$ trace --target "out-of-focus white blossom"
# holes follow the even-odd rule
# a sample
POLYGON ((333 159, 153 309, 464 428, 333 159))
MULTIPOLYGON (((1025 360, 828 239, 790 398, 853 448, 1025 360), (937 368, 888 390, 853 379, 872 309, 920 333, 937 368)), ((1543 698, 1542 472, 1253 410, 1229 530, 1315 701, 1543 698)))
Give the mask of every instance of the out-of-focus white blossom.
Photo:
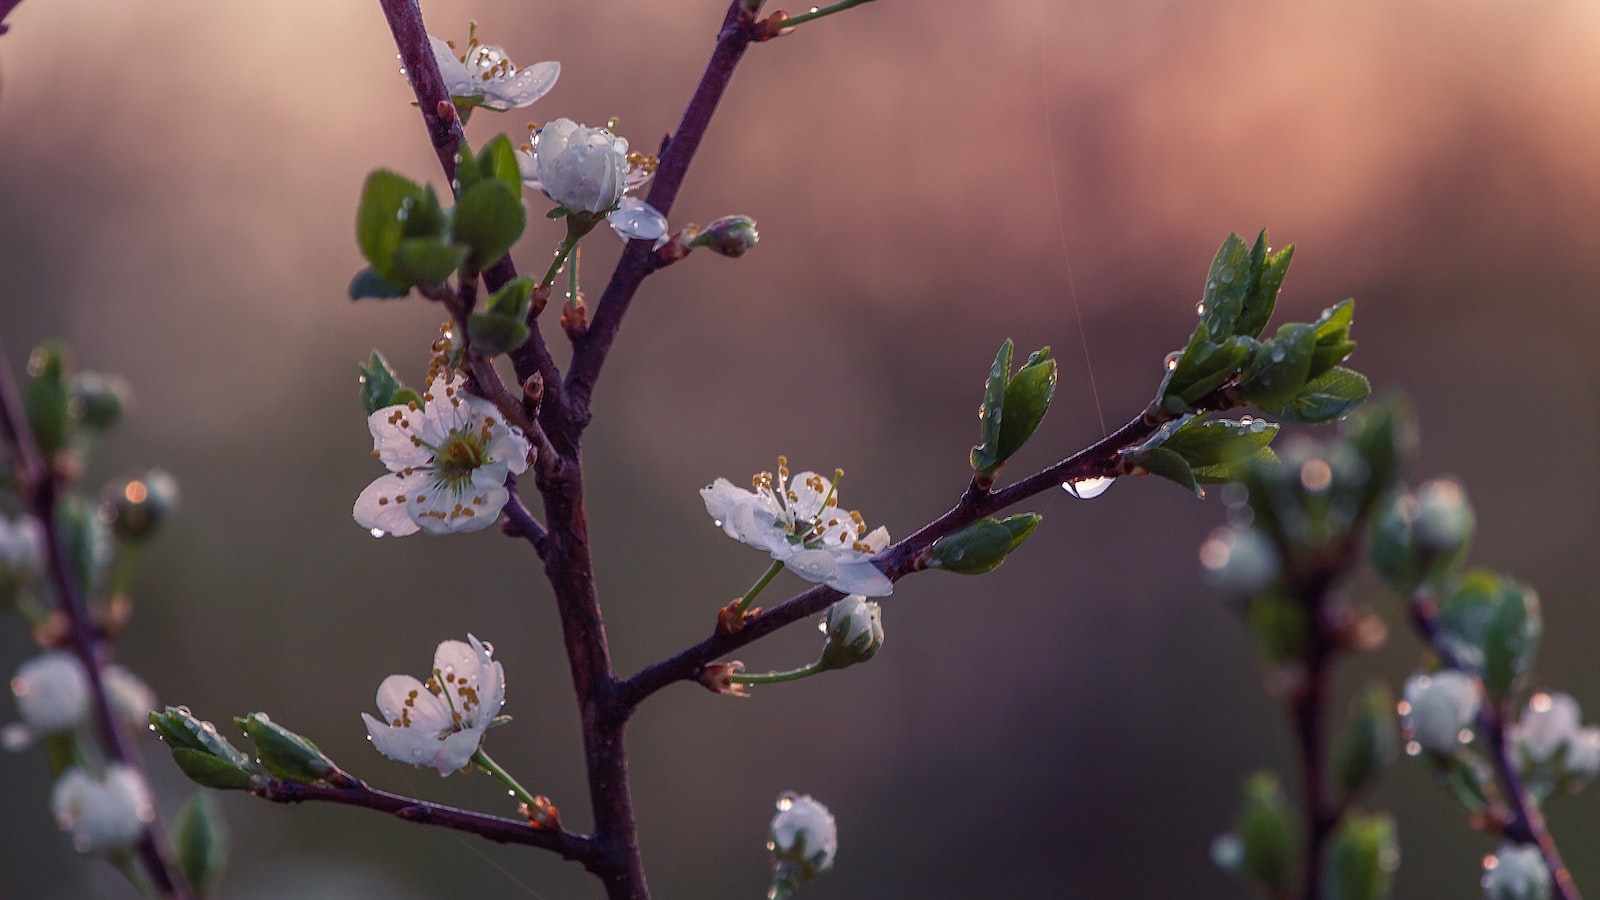
POLYGON ((154 806, 147 786, 137 771, 120 763, 108 767, 103 778, 98 778, 77 767, 70 768, 57 780, 52 793, 52 810, 61 829, 71 834, 75 849, 83 853, 125 850, 138 842, 154 816, 154 806))

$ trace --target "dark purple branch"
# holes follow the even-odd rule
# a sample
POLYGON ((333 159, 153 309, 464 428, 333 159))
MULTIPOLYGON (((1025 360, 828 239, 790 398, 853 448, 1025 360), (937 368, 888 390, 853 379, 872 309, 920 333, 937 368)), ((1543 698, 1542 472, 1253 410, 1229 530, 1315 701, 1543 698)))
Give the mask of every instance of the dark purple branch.
MULTIPOLYGON (((1094 444, 999 491, 983 491, 975 480, 953 508, 876 557, 877 565, 895 581, 924 567, 928 549, 938 540, 992 514, 1067 481, 1119 474, 1122 450, 1145 439, 1170 419, 1149 409, 1094 444)), ((732 633, 719 629, 697 644, 643 669, 619 685, 614 701, 629 710, 657 691, 674 682, 696 679, 705 665, 786 626, 819 613, 844 595, 830 588, 816 586, 748 620, 741 629, 732 633)), ((1196 410, 1222 410, 1235 404, 1232 383, 1226 384, 1196 404, 1196 410)))
POLYGON ((327 802, 386 812, 403 820, 477 835, 497 843, 533 846, 551 851, 566 859, 579 862, 591 869, 597 857, 597 849, 590 838, 563 830, 538 828, 525 821, 461 809, 375 789, 358 780, 349 786, 339 787, 326 784, 305 784, 272 780, 266 787, 253 793, 257 796, 276 803, 327 802))
MULTIPOLYGON (((1581 895, 1537 805, 1524 787, 1515 756, 1515 747, 1506 734, 1506 724, 1509 718, 1505 699, 1497 702, 1486 696, 1477 719, 1478 730, 1490 748, 1493 766, 1504 789, 1510 818, 1500 824, 1503 836, 1512 842, 1536 845, 1553 878, 1554 900, 1581 900, 1581 895)), ((1407 608, 1413 625, 1446 667, 1472 675, 1472 669, 1465 667, 1441 633, 1437 602, 1430 589, 1423 587, 1414 593, 1407 608)))
POLYGON ((544 559, 548 551, 548 534, 544 526, 535 519, 523 503, 517 488, 517 476, 507 475, 506 486, 509 497, 504 509, 506 521, 502 528, 506 534, 526 539, 540 558, 544 559))
POLYGON ((7 16, 20 4, 21 0, 0 0, 0 35, 9 32, 9 26, 4 21, 7 16))
MULTIPOLYGON (((101 639, 90 616, 83 593, 71 568, 60 535, 56 506, 61 486, 50 460, 43 459, 32 431, 6 354, 0 346, 0 421, 17 458, 20 493, 31 514, 40 522, 45 538, 50 578, 59 600, 59 608, 68 626, 72 650, 79 659, 88 678, 96 723, 108 758, 143 774, 141 762, 126 731, 118 720, 107 693, 101 669, 101 639)), ((172 860, 158 822, 149 822, 136 850, 141 865, 157 889, 165 896, 187 900, 194 893, 172 860)))
MULTIPOLYGON (((416 0, 379 0, 435 151, 447 180, 454 181, 457 155, 465 138, 461 123, 437 65, 416 0)), ((520 380, 525 381, 535 370, 544 374, 547 396, 559 396, 560 382, 559 374, 544 342, 536 318, 529 317, 530 338, 511 354, 520 380)), ((518 276, 510 256, 506 255, 482 273, 487 288, 493 292, 518 276)), ((559 403, 547 405, 559 412, 559 403)))
MULTIPOLYGON (((755 23, 741 14, 741 0, 734 0, 727 12, 711 58, 677 128, 666 143, 646 201, 665 215, 669 214, 685 176, 719 102, 749 44, 758 37, 755 23)), ((573 358, 566 381, 566 401, 572 419, 581 427, 590 419, 589 407, 594 386, 633 297, 644 279, 662 265, 660 259, 652 253, 650 241, 634 240, 629 243, 597 305, 589 330, 575 345, 573 358)))

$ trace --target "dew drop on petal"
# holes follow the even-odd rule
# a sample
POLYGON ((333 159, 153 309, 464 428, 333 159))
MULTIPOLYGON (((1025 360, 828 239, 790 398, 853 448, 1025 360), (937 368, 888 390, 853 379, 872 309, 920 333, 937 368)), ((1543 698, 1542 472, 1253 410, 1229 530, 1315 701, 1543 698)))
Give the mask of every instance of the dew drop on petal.
POLYGON ((374 527, 369 530, 371 535, 376 538, 383 538, 387 533, 381 528, 374 527))
POLYGON ((1101 495, 1108 489, 1115 479, 1111 477, 1098 477, 1062 482, 1062 488, 1071 495, 1079 499, 1092 499, 1101 495))

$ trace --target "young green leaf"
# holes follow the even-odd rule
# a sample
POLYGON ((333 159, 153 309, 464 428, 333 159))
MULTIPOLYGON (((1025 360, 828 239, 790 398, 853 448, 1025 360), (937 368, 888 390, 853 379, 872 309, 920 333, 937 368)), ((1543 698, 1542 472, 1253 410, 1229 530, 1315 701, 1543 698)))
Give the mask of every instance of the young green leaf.
POLYGON ((1343 819, 1333 833, 1326 850, 1327 857, 1324 869, 1324 896, 1331 900, 1387 900, 1391 895, 1392 876, 1399 859, 1399 847, 1394 820, 1386 814, 1364 814, 1350 811, 1343 819))
POLYGON ((391 261, 404 235, 410 209, 421 189, 417 184, 394 172, 379 170, 370 173, 364 185, 358 206, 357 223, 357 240, 363 255, 380 276, 392 284, 400 280, 392 276, 391 261))
POLYGON ((463 192, 455 210, 455 240, 471 248, 465 264, 472 270, 480 271, 502 258, 522 233, 526 224, 526 212, 520 197, 520 190, 513 190, 499 179, 481 181, 463 192))
POLYGON ((1532 668, 1542 630, 1539 599, 1533 590, 1510 579, 1477 569, 1462 576, 1449 588, 1440 604, 1439 618, 1441 638, 1465 670, 1480 677, 1490 698, 1497 701, 1512 692, 1532 668))
POLYGON ((1314 326, 1303 323, 1291 323, 1281 327, 1273 338, 1261 343, 1245 368, 1240 385, 1240 398, 1264 410, 1274 409, 1295 397, 1304 387, 1308 379, 1316 337, 1314 326))
POLYGON ((1240 313, 1234 327, 1235 334, 1256 337, 1260 335, 1271 318, 1282 284, 1293 256, 1294 244, 1287 245, 1275 254, 1269 252, 1267 231, 1263 229, 1259 234, 1251 253, 1253 282, 1243 301, 1240 313))
POLYGON ((348 291, 351 300, 374 299, 393 299, 406 297, 410 292, 410 286, 398 286, 387 281, 370 267, 358 271, 349 284, 348 291))
POLYGON ((186 804, 174 828, 171 843, 176 852, 179 864, 187 880, 201 896, 211 896, 225 868, 228 852, 228 834, 224 820, 207 794, 195 793, 186 804))
POLYGON ((378 410, 396 403, 395 396, 403 387, 396 373, 379 351, 374 350, 367 362, 359 366, 360 398, 364 409, 369 416, 378 410))
POLYGON ((1009 381, 1014 345, 1010 338, 1004 341, 995 358, 987 378, 983 403, 980 409, 980 444, 972 449, 970 459, 972 468, 978 472, 992 473, 1003 461, 999 453, 999 440, 1007 387, 1009 381))
POLYGON ((264 713, 257 712, 235 720, 255 744, 259 761, 273 776, 283 780, 308 783, 326 779, 339 771, 336 765, 309 740, 276 724, 264 713))
POLYGON ((1304 383, 1301 389, 1279 405, 1260 405, 1261 409, 1285 421, 1300 424, 1321 424, 1346 416, 1362 404, 1370 394, 1371 386, 1366 377, 1353 370, 1341 367, 1335 367, 1304 383))
POLYGON ((1057 384, 1057 365, 1055 360, 1049 358, 1049 347, 1034 352, 1006 386, 998 438, 998 459, 1003 462, 1015 454, 1033 434, 1047 411, 1057 384))

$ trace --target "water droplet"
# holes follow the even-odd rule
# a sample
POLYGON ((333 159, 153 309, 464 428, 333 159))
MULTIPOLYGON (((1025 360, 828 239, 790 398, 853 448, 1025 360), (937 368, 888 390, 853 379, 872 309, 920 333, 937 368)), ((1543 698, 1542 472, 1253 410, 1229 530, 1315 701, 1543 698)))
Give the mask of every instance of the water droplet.
POLYGON ((369 530, 371 535, 376 538, 383 538, 387 533, 381 528, 374 527, 369 530))
POLYGON ((1062 488, 1071 495, 1079 499, 1092 499, 1101 495, 1109 488, 1115 479, 1111 477, 1098 477, 1094 478, 1079 479, 1062 483, 1062 488))
POLYGON ((1196 313, 1200 316, 1204 316, 1206 309, 1205 303, 1202 301, 1196 304, 1196 313))
POLYGON ((494 651, 494 647, 492 643, 479 640, 486 654, 492 655, 494 651))
POLYGON ((723 521, 720 519, 713 519, 714 526, 719 528, 723 526, 723 521))
POLYGON ((1167 370, 1172 371, 1176 369, 1183 353, 1175 351, 1165 356, 1164 365, 1167 370))
POLYGON ((1422 748, 1419 742, 1413 741, 1408 741, 1405 747, 1405 751, 1408 756, 1418 756, 1422 752, 1422 748))
POLYGON ((211 721, 206 721, 201 723, 201 730, 209 734, 216 734, 216 727, 211 721))
POLYGON ((152 732, 157 732, 157 727, 153 724, 148 725, 148 729, 152 732))
POLYGON ((1230 267, 1228 268, 1224 268, 1220 273, 1219 277, 1224 284, 1230 284, 1235 280, 1236 274, 1234 270, 1230 267))
POLYGON ((182 716, 186 717, 192 715, 192 711, 186 706, 179 706, 176 711, 182 716))

